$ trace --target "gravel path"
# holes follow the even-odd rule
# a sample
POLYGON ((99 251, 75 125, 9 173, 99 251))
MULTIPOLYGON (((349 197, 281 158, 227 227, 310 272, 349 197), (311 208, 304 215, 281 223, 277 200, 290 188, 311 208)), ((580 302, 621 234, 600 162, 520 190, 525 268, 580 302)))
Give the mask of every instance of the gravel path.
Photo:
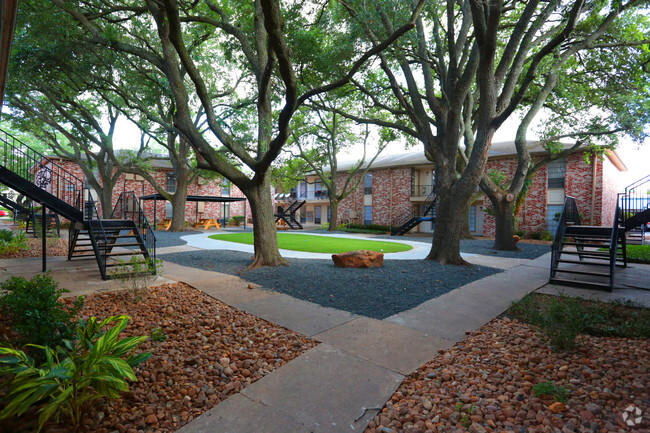
POLYGON ((650 372, 647 361, 650 354, 650 341, 646 339, 604 338, 582 335, 578 337, 579 349, 569 352, 553 353, 531 326, 504 318, 497 318, 408 376, 379 414, 370 421, 365 433, 400 433, 404 432, 447 433, 457 432, 486 433, 510 431, 523 433, 582 432, 648 432, 650 425, 650 394, 647 386, 650 381, 650 372), (554 386, 566 388, 566 403, 561 403, 551 396, 535 396, 532 391, 533 385, 550 381, 554 386), (626 426, 622 414, 630 406, 637 408, 643 415, 633 426, 626 426))
POLYGON ((221 250, 206 251, 166 254, 160 256, 163 260, 191 267, 233 275, 238 275, 245 280, 282 293, 327 307, 331 307, 366 316, 381 319, 412 308, 430 299, 441 295, 476 280, 500 272, 496 269, 480 266, 463 267, 443 266, 435 262, 427 262, 419 260, 385 260, 383 268, 357 269, 335 268, 331 260, 297 259, 289 259, 290 267, 263 268, 244 272, 245 267, 251 263, 251 255, 247 253, 221 250))

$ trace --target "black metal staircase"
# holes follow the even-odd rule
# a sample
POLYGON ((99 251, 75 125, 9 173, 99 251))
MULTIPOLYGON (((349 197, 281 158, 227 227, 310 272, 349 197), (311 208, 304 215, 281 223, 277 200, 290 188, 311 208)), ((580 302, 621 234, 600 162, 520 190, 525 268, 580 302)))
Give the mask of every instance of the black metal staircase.
POLYGON ((138 255, 142 256, 144 260, 152 260, 155 266, 155 238, 141 209, 137 221, 130 218, 102 220, 99 216, 96 205, 89 190, 85 185, 85 181, 6 132, 0 129, 0 182, 19 192, 28 198, 41 204, 44 212, 51 211, 70 220, 68 259, 93 256, 96 260, 103 280, 111 277, 107 272, 108 267, 119 265, 118 258, 138 255))
POLYGON ((396 219, 392 225, 398 228, 391 230, 391 236, 404 235, 421 223, 427 221, 435 222, 436 214, 436 194, 432 191, 422 205, 416 206, 396 219))
POLYGON ((614 278, 616 267, 627 267, 626 248, 630 234, 639 229, 643 235, 639 242, 645 242, 645 228, 650 220, 650 175, 627 187, 624 193, 619 193, 614 221, 611 227, 582 225, 574 197, 566 197, 563 209, 552 246, 550 282, 567 285, 600 289, 611 291, 614 287, 614 278))
POLYGON ((291 202, 288 207, 284 209, 280 207, 280 211, 274 214, 276 224, 281 220, 285 222, 290 229, 295 230, 303 229, 303 227, 300 223, 296 217, 297 212, 307 201, 296 201, 291 202))

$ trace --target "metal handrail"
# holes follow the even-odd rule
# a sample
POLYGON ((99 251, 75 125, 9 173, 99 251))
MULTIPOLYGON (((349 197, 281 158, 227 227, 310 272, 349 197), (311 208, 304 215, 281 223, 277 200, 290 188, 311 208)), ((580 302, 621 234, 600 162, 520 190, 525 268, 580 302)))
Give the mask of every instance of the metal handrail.
POLYGON ((650 208, 650 175, 648 175, 627 186, 624 193, 618 195, 617 205, 621 208, 617 214, 617 218, 620 224, 624 227, 627 225, 627 221, 634 216, 633 214, 650 208))
POLYGON ((581 222, 575 198, 571 196, 566 196, 565 199, 563 208, 552 244, 552 253, 551 260, 552 264, 550 272, 551 279, 555 277, 555 273, 560 257, 560 252, 562 241, 563 240, 567 225, 580 225, 581 222))
POLYGON ((128 191, 120 194, 112 213, 111 218, 120 219, 126 219, 134 221, 144 240, 145 246, 152 260, 152 265, 155 271, 156 263, 156 239, 155 234, 140 204, 140 202, 133 191, 128 191), (129 210, 129 200, 132 200, 133 206, 133 210, 129 210))
POLYGON ((425 200, 425 204, 424 211, 421 212, 418 207, 413 206, 407 211, 403 213, 397 218, 394 221, 392 225, 396 228, 402 227, 403 225, 413 218, 420 217, 427 217, 430 213, 432 217, 435 216, 435 207, 437 196, 435 192, 431 192, 425 200))
POLYGON ((15 174, 39 187, 83 213, 83 203, 78 203, 78 194, 85 189, 85 180, 79 178, 56 162, 37 151, 4 130, 0 128, 0 141, 2 145, 0 152, 0 161, 3 166, 15 174))

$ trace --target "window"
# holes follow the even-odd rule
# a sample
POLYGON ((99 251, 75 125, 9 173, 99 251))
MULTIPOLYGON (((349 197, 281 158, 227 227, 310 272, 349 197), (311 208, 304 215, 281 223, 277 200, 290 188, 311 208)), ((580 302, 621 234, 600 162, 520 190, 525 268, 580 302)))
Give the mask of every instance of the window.
POLYGON ((364 182, 364 194, 372 194, 372 173, 368 173, 365 175, 364 182))
POLYGON ((364 224, 369 225, 367 224, 372 224, 372 206, 364 206, 364 224))
POLYGON ((299 197, 301 198, 305 198, 307 195, 307 186, 306 182, 301 182, 300 185, 300 193, 299 197))
POLYGON ((221 195, 224 196, 230 196, 230 192, 231 186, 230 182, 228 180, 224 179, 222 182, 221 195))
POLYGON ((315 221, 313 221, 317 224, 321 224, 321 206, 317 206, 314 208, 315 214, 315 221))
POLYGON ((176 173, 172 172, 167 172, 166 177, 166 191, 171 193, 175 193, 177 189, 177 177, 176 173))
POLYGON ((226 203, 223 205, 224 215, 224 222, 227 222, 230 218, 230 203, 226 203))
POLYGON ((564 188, 565 186, 566 164, 566 160, 563 158, 551 162, 547 165, 548 169, 548 188, 564 188))

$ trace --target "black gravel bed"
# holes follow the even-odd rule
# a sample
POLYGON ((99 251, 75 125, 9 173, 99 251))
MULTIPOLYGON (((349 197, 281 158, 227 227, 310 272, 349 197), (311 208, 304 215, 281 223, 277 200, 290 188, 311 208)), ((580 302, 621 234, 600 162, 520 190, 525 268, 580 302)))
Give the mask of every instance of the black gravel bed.
POLYGON ((461 252, 508 258, 534 259, 543 255, 551 251, 551 245, 535 244, 520 242, 516 243, 520 251, 498 251, 493 249, 494 240, 461 240, 461 252))
POLYGON ((156 242, 156 247, 160 248, 176 246, 181 246, 187 243, 179 238, 182 236, 197 234, 203 233, 201 231, 191 230, 180 232, 172 232, 164 231, 160 230, 155 232, 156 242))
POLYGON ((205 250, 207 251, 165 254, 160 256, 163 260, 191 267, 239 276, 245 280, 263 287, 324 306, 338 309, 378 319, 382 319, 414 307, 428 300, 442 295, 456 288, 501 271, 493 268, 481 266, 445 266, 433 261, 409 260, 385 260, 383 268, 356 269, 335 267, 331 260, 311 259, 289 259, 290 267, 266 267, 244 272, 245 268, 251 263, 251 253, 222 250, 205 250))

